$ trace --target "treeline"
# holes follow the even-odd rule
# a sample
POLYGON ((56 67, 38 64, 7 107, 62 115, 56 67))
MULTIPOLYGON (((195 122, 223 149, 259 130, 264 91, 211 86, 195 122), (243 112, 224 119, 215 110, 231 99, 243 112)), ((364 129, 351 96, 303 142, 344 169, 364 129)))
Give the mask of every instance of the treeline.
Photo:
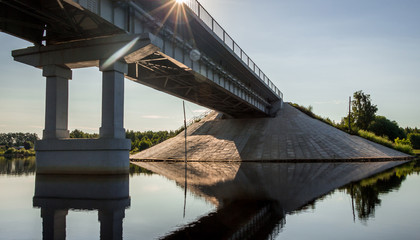
POLYGON ((39 139, 36 133, 23 133, 19 132, 17 133, 0 133, 0 145, 4 147, 6 149, 14 147, 24 147, 25 149, 29 149, 33 148, 35 141, 39 139))
POLYGON ((320 117, 312 112, 312 106, 304 107, 297 104, 290 104, 310 116, 351 134, 355 134, 386 146, 394 148, 397 150, 411 154, 413 153, 413 149, 420 149, 420 129, 416 128, 401 128, 396 121, 390 120, 384 116, 375 115, 378 109, 372 102, 369 94, 366 94, 362 91, 358 91, 353 94, 353 99, 351 103, 351 111, 349 115, 342 118, 341 122, 336 123, 327 118, 320 117))
POLYGON ((136 152, 144 150, 162 142, 177 135, 179 131, 156 131, 158 132, 150 131, 146 131, 142 132, 138 131, 127 130, 126 133, 126 138, 130 139, 132 144, 131 148, 131 152, 136 152))
MULTIPOLYGON (((175 131, 142 131, 144 132, 139 131, 127 130, 126 133, 126 138, 131 140, 131 151, 132 153, 144 150, 162 142, 170 138, 175 136, 184 129, 179 129, 175 131)), ((96 133, 86 133, 77 129, 70 132, 70 138, 97 138, 100 136, 96 133)))

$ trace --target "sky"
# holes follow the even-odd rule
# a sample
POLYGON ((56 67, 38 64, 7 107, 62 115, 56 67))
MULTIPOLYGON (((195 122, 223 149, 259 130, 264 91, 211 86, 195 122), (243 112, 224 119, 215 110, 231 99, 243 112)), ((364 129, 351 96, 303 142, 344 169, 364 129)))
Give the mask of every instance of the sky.
MULTIPOLYGON (((257 1, 247 0, 201 0, 200 2, 207 10, 284 94, 284 100, 306 106, 311 105, 316 114, 339 122, 348 112, 348 98, 356 91, 360 90, 371 95, 372 102, 378 106, 378 114, 395 121, 402 127, 420 127, 420 26, 420 1, 416 0, 264 0, 257 1)), ((11 50, 29 47, 30 43, 0 32, 0 132, 36 132, 40 137, 44 124, 45 100, 45 82, 41 70, 12 60, 11 50)), ((125 105, 124 128, 132 130, 140 131, 151 130, 174 130, 183 125, 182 100, 139 84, 125 80, 125 105)), ((69 130, 78 129, 88 132, 98 132, 100 125, 101 99, 101 74, 97 68, 75 69, 69 87, 69 130)), ((187 118, 200 115, 206 108, 187 102, 187 118)))

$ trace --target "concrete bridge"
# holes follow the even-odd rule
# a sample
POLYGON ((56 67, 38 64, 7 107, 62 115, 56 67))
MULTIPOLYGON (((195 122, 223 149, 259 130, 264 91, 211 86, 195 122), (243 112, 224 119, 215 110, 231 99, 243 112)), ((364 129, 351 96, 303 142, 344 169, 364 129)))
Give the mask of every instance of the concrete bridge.
POLYGON ((128 169, 128 152, 131 143, 125 137, 125 130, 123 126, 124 110, 124 78, 126 78, 223 113, 234 118, 275 116, 282 105, 283 95, 279 90, 252 60, 196 0, 181 2, 173 0, 156 1, 150 0, 115 1, 111 0, 10 0, 0 2, 0 30, 31 42, 35 45, 25 49, 15 50, 12 54, 15 60, 42 69, 46 80, 46 102, 45 127, 42 140, 37 143, 37 172, 42 173, 126 173, 128 169), (96 66, 103 72, 102 99, 102 124, 99 130, 101 138, 92 140, 70 140, 68 128, 68 89, 69 81, 72 77, 72 69, 96 66))

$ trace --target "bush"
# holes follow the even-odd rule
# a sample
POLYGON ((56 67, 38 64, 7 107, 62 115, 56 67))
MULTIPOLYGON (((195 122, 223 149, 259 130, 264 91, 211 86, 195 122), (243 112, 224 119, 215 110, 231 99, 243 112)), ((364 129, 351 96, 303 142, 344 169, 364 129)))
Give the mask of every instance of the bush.
POLYGON ((412 146, 411 145, 411 143, 409 139, 404 139, 406 138, 400 139, 398 137, 394 140, 395 144, 399 145, 397 144, 406 145, 412 146))
MULTIPOLYGON (((358 131, 359 136, 374 142, 396 150, 402 152, 413 155, 413 150, 411 146, 412 145, 408 145, 399 143, 395 144, 386 138, 382 137, 380 137, 371 132, 361 130, 358 131)), ((400 140, 398 141, 402 141, 404 140, 400 140)))
POLYGON ((418 133, 410 133, 409 135, 408 133, 408 138, 411 143, 413 148, 416 149, 420 149, 420 134, 418 133))
POLYGON ((371 132, 370 132, 363 130, 359 130, 358 133, 359 136, 364 138, 382 145, 386 146, 393 149, 394 145, 391 141, 386 138, 382 137, 380 137, 371 132))
POLYGON ((8 148, 4 153, 5 155, 16 154, 16 152, 19 150, 16 150, 16 149, 12 147, 13 148, 8 148))
POLYGON ((373 122, 369 125, 368 130, 369 131, 374 133, 378 136, 386 136, 390 139, 392 140, 398 138, 404 138, 406 137, 403 129, 401 129, 395 121, 392 121, 383 116, 376 116, 373 122))
POLYGON ((32 149, 34 146, 35 145, 31 142, 27 141, 25 141, 23 145, 26 150, 32 149))
POLYGON ((395 144, 394 149, 399 151, 402 152, 412 155, 414 154, 413 149, 411 146, 412 145, 402 144, 395 144))

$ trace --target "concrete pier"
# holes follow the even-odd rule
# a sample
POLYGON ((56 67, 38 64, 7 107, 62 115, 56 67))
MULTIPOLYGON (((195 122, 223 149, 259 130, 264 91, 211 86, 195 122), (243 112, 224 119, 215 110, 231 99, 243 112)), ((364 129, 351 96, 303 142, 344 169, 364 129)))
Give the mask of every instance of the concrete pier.
POLYGON ((143 35, 123 35, 71 42, 47 46, 37 46, 13 51, 14 60, 43 69, 43 75, 46 79, 45 127, 42 139, 35 144, 36 151, 37 173, 44 174, 127 174, 129 170, 129 150, 131 146, 130 140, 125 138, 124 119, 124 87, 125 75, 128 71, 127 64, 135 62, 154 51, 150 46, 150 37, 147 33, 143 35), (100 139, 70 139, 68 127, 69 81, 72 77, 72 68, 92 67, 97 66, 102 73, 102 123, 99 129, 100 139))

